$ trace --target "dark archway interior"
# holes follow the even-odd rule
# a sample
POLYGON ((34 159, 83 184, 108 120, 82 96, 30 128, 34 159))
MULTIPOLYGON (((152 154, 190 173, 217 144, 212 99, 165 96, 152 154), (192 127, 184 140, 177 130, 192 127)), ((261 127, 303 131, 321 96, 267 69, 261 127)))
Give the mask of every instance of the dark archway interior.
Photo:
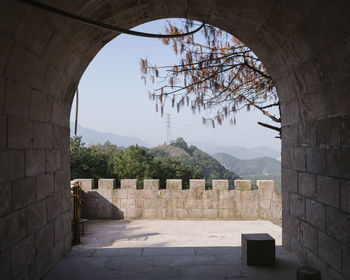
MULTIPOLYGON (((350 1, 316 1, 238 0, 234 1, 184 0, 119 1, 115 0, 51 0, 50 4, 87 17, 128 28, 156 19, 174 17, 186 17, 187 6, 188 17, 216 25, 241 39, 259 56, 277 84, 280 99, 283 131, 282 148, 283 230, 284 246, 302 261, 321 269, 327 279, 345 279, 350 277, 350 94, 350 26, 350 1)), ((70 218, 69 115, 74 92, 83 72, 99 50, 116 35, 29 7, 15 0, 1 0, 0 5, 0 233, 0 269, 5 280, 29 275, 35 279, 45 274, 70 248, 70 218)))

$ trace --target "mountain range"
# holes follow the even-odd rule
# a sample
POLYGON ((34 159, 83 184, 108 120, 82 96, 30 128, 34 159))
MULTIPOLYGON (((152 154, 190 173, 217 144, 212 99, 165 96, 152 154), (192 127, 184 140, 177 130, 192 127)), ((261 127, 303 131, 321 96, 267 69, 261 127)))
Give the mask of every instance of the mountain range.
POLYGON ((241 160, 232 156, 228 154, 222 153, 218 153, 213 155, 214 158, 220 162, 223 166, 237 174, 241 176, 260 175, 273 175, 281 173, 281 162, 273 158, 267 157, 260 157, 253 159, 241 160))
MULTIPOLYGON (((187 141, 189 142, 208 154, 213 155, 220 153, 228 154, 238 159, 242 160, 246 160, 264 157, 268 157, 280 160, 280 151, 274 149, 266 146, 261 146, 250 148, 231 145, 232 146, 219 146, 213 143, 201 141, 187 141)), ((137 137, 122 136, 114 133, 105 132, 101 132, 85 127, 78 125, 78 135, 83 136, 84 141, 87 145, 102 144, 108 141, 120 147, 126 147, 137 144, 137 145, 147 147, 152 146, 137 137)), ((71 129, 71 136, 73 136, 73 129, 71 129)), ((73 123, 71 123, 71 127, 75 127, 73 123)))
MULTIPOLYGON (((151 146, 149 145, 140 139, 135 137, 122 136, 114 133, 103 132, 99 132, 95 130, 84 127, 80 125, 78 125, 77 130, 77 134, 82 137, 83 141, 88 145, 98 144, 102 144, 108 141, 118 146, 119 147, 127 147, 131 145, 137 145, 147 147, 151 146)), ((74 131, 72 128, 70 133, 72 137, 74 135, 74 131)), ((71 128, 75 127, 73 123, 70 124, 71 128)))

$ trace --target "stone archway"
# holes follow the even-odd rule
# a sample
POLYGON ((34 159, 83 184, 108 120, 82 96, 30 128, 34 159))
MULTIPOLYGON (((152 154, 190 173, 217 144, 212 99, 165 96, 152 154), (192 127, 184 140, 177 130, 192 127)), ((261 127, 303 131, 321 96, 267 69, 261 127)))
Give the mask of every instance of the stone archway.
MULTIPOLYGON (((349 245, 350 194, 350 134, 350 82, 349 61, 350 53, 349 2, 345 0, 333 1, 284 1, 270 0, 236 1, 162 0, 142 1, 91 0, 59 1, 53 0, 49 3, 72 12, 127 28, 160 18, 185 17, 187 12, 191 18, 211 23, 235 35, 248 45, 261 59, 276 82, 280 97, 283 132, 282 149, 283 221, 284 246, 298 256, 300 260, 315 265, 330 275, 349 277, 350 249, 349 245)), ((56 15, 51 15, 13 0, 1 0, 0 5, 0 238, 0 250, 1 270, 6 279, 27 275, 37 278, 42 275, 70 249, 69 138, 69 113, 74 92, 80 78, 89 63, 100 49, 116 35, 74 22, 56 15)))

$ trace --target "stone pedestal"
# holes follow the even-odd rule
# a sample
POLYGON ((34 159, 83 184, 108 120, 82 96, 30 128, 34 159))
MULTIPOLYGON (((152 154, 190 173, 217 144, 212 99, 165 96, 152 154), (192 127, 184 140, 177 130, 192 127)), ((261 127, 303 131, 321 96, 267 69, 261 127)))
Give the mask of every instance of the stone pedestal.
POLYGON ((303 267, 302 267, 297 270, 297 280, 321 280, 321 275, 320 271, 317 270, 311 267, 307 266, 303 267))
POLYGON ((271 266, 275 264, 275 240, 269 234, 264 233, 264 234, 241 234, 242 242, 241 240, 242 257, 242 261, 244 264, 258 266, 271 266))

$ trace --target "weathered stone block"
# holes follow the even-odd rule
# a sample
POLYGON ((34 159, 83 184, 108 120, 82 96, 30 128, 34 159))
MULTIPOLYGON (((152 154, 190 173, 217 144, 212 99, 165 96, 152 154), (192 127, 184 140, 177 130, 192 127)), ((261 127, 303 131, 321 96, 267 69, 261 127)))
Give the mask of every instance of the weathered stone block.
POLYGON ((143 209, 144 207, 144 199, 136 199, 135 202, 135 207, 138 208, 143 209))
POLYGON ((326 171, 326 161, 327 163, 326 156, 327 158, 326 150, 323 148, 306 148, 306 166, 307 166, 306 170, 315 173, 324 174, 326 171))
MULTIPOLYGON (((53 148, 58 149, 62 149, 66 150, 69 149, 70 141, 69 143, 70 135, 70 130, 68 126, 66 127, 64 126, 54 125, 53 128, 53 148)), ((68 111, 68 113, 70 109, 70 105, 68 111)), ((64 113, 67 114, 67 112, 64 113)), ((67 124, 68 125, 68 121, 67 124)))
POLYGON ((241 244, 242 250, 242 259, 243 263, 248 265, 263 266, 271 266, 275 264, 275 240, 268 234, 241 234, 242 240, 241 244))
POLYGON ((186 209, 177 208, 173 209, 173 217, 177 219, 184 219, 188 218, 188 210, 186 209))
POLYGON ((52 97, 36 92, 32 92, 31 96, 30 113, 30 118, 34 120, 44 121, 45 122, 50 122, 52 104, 53 102, 52 97))
POLYGON ((203 193, 203 199, 208 199, 215 200, 219 199, 219 192, 216 190, 205 190, 203 193))
POLYGON ((137 179, 122 179, 121 182, 121 189, 136 189, 137 187, 137 179))
MULTIPOLYGON (((8 140, 7 131, 8 131, 7 126, 7 117, 5 116, 0 115, 0 149, 6 149, 7 147, 7 138, 8 140)), ((0 79, 0 113, 1 111, 1 77, 0 79)))
POLYGON ((151 203, 151 200, 149 199, 144 199, 144 208, 146 209, 150 209, 151 205, 150 207, 151 203))
POLYGON ((316 143, 316 122, 311 122, 307 123, 300 123, 299 126, 299 145, 308 146, 314 146, 316 143))
POLYGON ((141 218, 143 214, 143 210, 138 208, 129 208, 127 209, 126 210, 126 218, 131 219, 136 219, 141 218))
POLYGON ((113 197, 114 198, 123 199, 128 197, 127 194, 127 189, 116 189, 112 191, 113 197))
POLYGON ((35 231, 46 224, 47 220, 47 215, 46 202, 47 201, 43 200, 33 204, 28 207, 27 208, 27 229, 29 234, 35 231))
POLYGON ((25 167, 24 152, 22 151, 1 151, 0 156, 0 182, 4 181, 8 181, 17 179, 25 177, 24 176, 24 165, 25 167))
POLYGON ((289 215, 286 211, 282 211, 282 227, 284 231, 284 232, 288 233, 289 236, 294 236, 292 237, 297 238, 299 237, 300 227, 300 220, 296 217, 292 215, 289 215))
POLYGON ((350 181, 341 181, 341 209, 346 212, 349 213, 350 213, 350 181))
POLYGON ((56 218, 61 214, 62 210, 62 205, 63 201, 62 196, 62 192, 56 192, 51 196, 50 196, 46 199, 47 203, 47 213, 48 221, 50 221, 56 218))
POLYGON ((250 200, 251 198, 251 191, 249 190, 239 190, 241 191, 236 191, 237 196, 239 201, 246 200, 250 200))
POLYGON ((234 209, 219 209, 218 212, 218 217, 220 218, 227 219, 231 219, 235 218, 235 214, 234 209))
POLYGON ((221 209, 226 209, 233 208, 234 204, 234 202, 235 201, 226 199, 224 200, 219 200, 218 203, 219 203, 218 208, 221 209))
POLYGON ((323 231, 325 231, 325 225, 326 219, 325 206, 320 203, 319 202, 307 199, 306 202, 306 221, 312 225, 323 231))
POLYGON ((54 226, 55 230, 54 231, 55 243, 57 243, 63 241, 65 236, 65 228, 63 216, 59 216, 54 222, 54 226))
POLYGON ((45 251, 52 247, 54 243, 54 237, 55 233, 54 228, 55 230, 54 224, 53 222, 46 225, 39 230, 35 233, 36 251, 40 254, 45 251))
POLYGON ((26 218, 26 211, 22 209, 15 212, 5 217, 0 219, 0 247, 1 251, 3 251, 22 239, 27 235, 26 218))
POLYGON ((317 229, 304 222, 301 222, 300 225, 300 242, 313 252, 316 252, 317 246, 317 229))
POLYGON ((10 249, 4 252, 0 253, 0 266, 1 276, 3 280, 9 280, 11 279, 10 272, 11 265, 10 262, 11 259, 10 254, 10 249))
POLYGON ((98 188, 101 189, 115 189, 116 184, 116 180, 114 179, 99 179, 98 182, 98 188))
POLYGON ((122 220, 126 218, 126 212, 127 210, 125 209, 113 207, 113 219, 122 220))
POLYGON ((332 207, 326 207, 326 233, 331 236, 342 242, 344 244, 350 244, 350 214, 344 212, 340 210, 336 209, 332 207))
POLYGON ((5 96, 5 113, 10 116, 21 118, 29 118, 30 100, 31 90, 23 85, 14 81, 7 79, 7 84, 5 96))
POLYGON ((265 209, 270 209, 271 207, 271 200, 260 200, 259 204, 260 208, 265 209))
MULTIPOLYGON (((158 190, 157 193, 157 195, 158 193, 157 198, 162 199, 172 199, 172 191, 161 189, 163 190, 158 190)), ((185 189, 184 191, 186 191, 185 189)))
POLYGON ((340 117, 337 117, 333 118, 329 118, 317 121, 316 136, 316 140, 317 144, 331 146, 336 146, 340 145, 341 136, 340 133, 340 117))
POLYGON ((341 246, 340 242, 330 237, 324 233, 320 231, 318 233, 318 253, 319 257, 320 257, 339 271, 341 270, 341 246))
POLYGON ((34 133, 33 148, 46 149, 51 149, 52 147, 52 128, 51 124, 43 123, 44 122, 35 121, 34 124, 34 133))
POLYGON ((292 237, 291 238, 291 251, 292 255, 295 255, 300 261, 300 262, 304 263, 306 258, 306 247, 298 240, 292 237))
POLYGON ((142 218, 150 219, 157 218, 157 209, 144 209, 142 213, 142 218))
POLYGON ((321 176, 317 176, 317 200, 330 206, 332 206, 338 208, 340 207, 340 184, 339 180, 329 177, 321 176))
POLYGON ((0 216, 2 216, 9 213, 11 210, 11 202, 12 198, 11 193, 11 184, 9 183, 1 183, 0 186, 0 216))
POLYGON ((203 209, 188 209, 187 211, 189 219, 190 218, 199 219, 203 217, 203 209))
POLYGON ((93 189, 94 187, 94 179, 75 179, 72 181, 78 181, 82 190, 86 192, 87 192, 93 189))
POLYGON ((233 200, 232 197, 233 199, 233 195, 235 191, 231 190, 218 190, 219 199, 221 200, 225 199, 229 199, 233 200))
POLYGON ((305 219, 305 201, 304 197, 291 193, 290 194, 290 213, 302 219, 305 219))
POLYGON ((304 173, 299 173, 299 194, 308 197, 312 199, 315 199, 316 197, 316 177, 314 174, 304 173))
MULTIPOLYGON (((172 197, 172 199, 188 199, 188 191, 184 190, 173 190, 171 191, 172 197)), ((194 192, 190 190, 189 190, 189 192, 194 192)), ((170 191, 169 189, 168 191, 170 191)))
POLYGON ((182 190, 182 180, 180 179, 167 179, 166 182, 166 189, 169 190, 182 190))
POLYGON ((150 208, 153 209, 162 209, 167 208, 166 200, 160 199, 154 199, 150 200, 151 203, 150 208))
POLYGON ((218 209, 203 209, 203 218, 213 219, 217 219, 218 217, 218 209))
POLYGON ((62 167, 62 160, 61 151, 59 150, 46 150, 46 157, 45 166, 46 172, 54 172, 60 170, 62 167))
POLYGON ((296 170, 289 169, 283 168, 282 171, 282 178, 281 176, 282 182, 283 190, 292 192, 297 193, 298 189, 298 174, 296 170))
POLYGON ((298 144, 298 125, 294 125, 292 126, 288 126, 282 127, 282 133, 284 137, 284 144, 288 146, 297 146, 298 144))
POLYGON ((140 195, 138 195, 138 193, 142 193, 144 191, 140 189, 128 189, 127 192, 127 198, 130 199, 135 199, 139 197, 143 197, 140 195))
POLYGON ((228 180, 212 180, 212 186, 214 191, 217 190, 228 190, 229 182, 228 180))
POLYGON ((145 179, 144 182, 144 189, 147 190, 159 190, 159 179, 145 179))
POLYGON ((35 256, 35 240, 34 235, 30 235, 30 236, 21 241, 11 248, 11 274, 13 278, 23 271, 27 268, 28 268, 35 256))
POLYGON ((346 245, 343 244, 342 251, 342 271, 345 277, 350 278, 350 247, 346 245))
POLYGON ((27 150, 26 153, 26 175, 29 176, 34 176, 39 175, 45 173, 45 150, 27 150))
POLYGON ((114 209, 113 204, 109 201, 105 199, 90 199, 86 201, 85 209, 88 216, 89 217, 97 219, 113 219, 114 213, 114 209))
POLYGON ((267 190, 274 191, 274 181, 272 180, 257 180, 257 185, 259 190, 267 190))
POLYGON ((113 198, 113 190, 109 189, 94 189, 88 192, 87 193, 87 198, 90 199, 99 199, 112 200, 113 198))
POLYGON ((282 159, 283 159, 282 163, 282 167, 285 168, 298 170, 302 171, 305 170, 305 152, 303 148, 297 147, 290 147, 282 146, 282 159))
POLYGON ((309 250, 307 250, 306 253, 306 264, 315 268, 321 271, 322 275, 324 275, 326 271, 326 263, 323 261, 313 253, 309 250))
POLYGON ((23 179, 13 182, 12 187, 12 191, 15 195, 12 196, 12 208, 15 210, 19 208, 22 208, 29 205, 35 201, 36 200, 37 180, 35 177, 30 177, 23 179))
POLYGON ((275 191, 271 190, 260 190, 261 198, 263 200, 272 200, 273 196, 273 192, 275 191))
POLYGON ((251 190, 251 181, 249 180, 235 180, 234 182, 235 190, 238 191, 242 191, 247 190, 245 191, 251 190))
POLYGON ((125 208, 126 209, 130 208, 134 208, 136 207, 136 203, 135 199, 121 199, 121 208, 125 208))
POLYGON ((205 180, 197 179, 191 179, 190 182, 190 190, 205 190, 205 180))

